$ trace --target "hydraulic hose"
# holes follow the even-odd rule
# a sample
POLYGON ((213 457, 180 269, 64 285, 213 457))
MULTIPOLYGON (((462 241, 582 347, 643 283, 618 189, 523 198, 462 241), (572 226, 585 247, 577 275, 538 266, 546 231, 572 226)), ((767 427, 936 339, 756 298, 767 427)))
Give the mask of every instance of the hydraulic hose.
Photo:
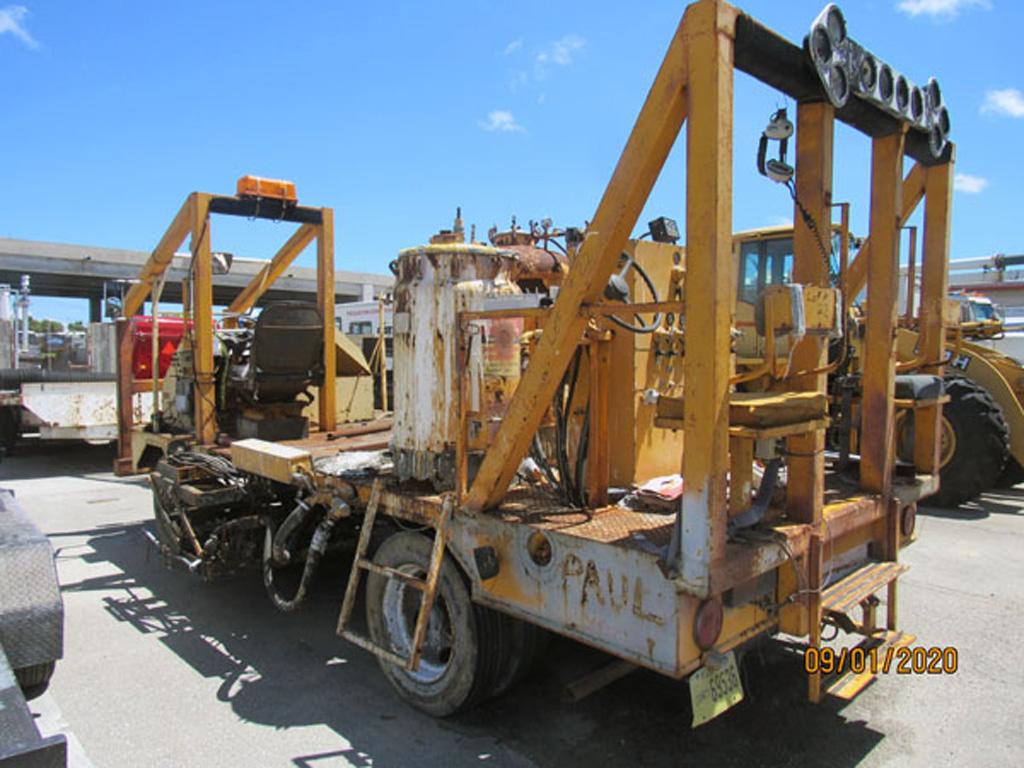
POLYGON ((348 514, 349 509, 347 504, 336 497, 334 502, 316 528, 307 550, 305 563, 296 592, 290 598, 281 594, 275 581, 273 555, 275 537, 272 524, 267 523, 263 556, 263 576, 265 588, 273 604, 281 611, 288 612, 295 610, 305 601, 308 588, 318 568, 320 560, 327 548, 332 530, 337 521, 348 514))
POLYGON ((113 373, 86 371, 52 371, 41 369, 0 369, 0 388, 11 388, 30 383, 71 383, 94 382, 115 382, 117 376, 113 373))
POLYGON ((310 507, 300 498, 296 500, 296 505, 273 535, 271 556, 274 564, 280 566, 287 565, 290 560, 290 553, 287 547, 288 540, 292 535, 305 520, 310 511, 310 507))
MULTIPOLYGON (((609 315, 610 319, 616 324, 624 329, 637 334, 646 334, 651 333, 659 327, 662 318, 662 314, 658 313, 650 324, 644 325, 638 315, 633 315, 641 323, 638 325, 634 325, 623 320, 613 315, 609 315)), ((634 259, 630 258, 629 262, 629 266, 637 272, 647 286, 652 296, 654 302, 660 301, 659 294, 652 280, 647 272, 634 259)))

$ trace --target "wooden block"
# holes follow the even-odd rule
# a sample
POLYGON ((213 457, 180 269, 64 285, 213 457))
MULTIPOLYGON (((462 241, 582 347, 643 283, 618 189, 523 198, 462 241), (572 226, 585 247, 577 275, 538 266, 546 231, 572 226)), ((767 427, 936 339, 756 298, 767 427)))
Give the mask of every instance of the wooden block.
POLYGON ((312 455, 307 451, 292 447, 257 439, 246 439, 233 442, 230 448, 231 460, 240 470, 286 484, 292 484, 294 473, 304 471, 313 474, 312 455))
MULTIPOLYGON (((760 429, 776 427, 824 419, 827 414, 827 398, 824 394, 815 392, 737 392, 730 395, 730 425, 760 429)), ((683 398, 662 396, 658 399, 655 424, 672 428, 683 428, 683 398)))
POLYGON ((781 426, 805 421, 823 419, 827 414, 827 399, 824 394, 816 392, 764 392, 762 393, 733 393, 730 397, 730 424, 755 428, 761 428, 781 426))

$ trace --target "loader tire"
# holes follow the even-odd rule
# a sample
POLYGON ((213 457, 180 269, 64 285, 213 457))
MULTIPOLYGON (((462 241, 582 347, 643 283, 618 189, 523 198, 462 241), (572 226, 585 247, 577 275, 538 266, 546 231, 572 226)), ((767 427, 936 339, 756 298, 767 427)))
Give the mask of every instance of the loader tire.
POLYGON ((1008 457, 1007 462, 1002 474, 999 479, 998 484, 1000 488, 1012 488, 1019 484, 1024 483, 1024 467, 1012 456, 1008 457))
MULTIPOLYGON (((378 656, 378 662, 389 682, 400 696, 415 707, 435 717, 445 717, 475 705, 497 692, 500 685, 510 680, 510 655, 514 641, 510 630, 512 619, 498 612, 476 604, 471 600, 469 587, 454 560, 447 554, 441 567, 436 597, 419 667, 414 672, 378 656)), ((397 579, 371 573, 367 577, 366 619, 371 642, 404 658, 409 657, 421 592, 397 579)), ((431 557, 432 539, 419 533, 404 531, 393 535, 382 544, 373 558, 376 564, 425 580, 431 557)))
POLYGON ((55 670, 56 661, 51 661, 13 670, 16 678, 26 699, 30 700, 42 694, 46 689, 55 670))
POLYGON ((940 489, 928 502, 934 505, 945 507, 955 507, 975 498, 985 490, 997 485, 1008 459, 1009 429, 1001 408, 986 390, 974 381, 958 376, 946 376, 944 389, 951 399, 943 407, 940 489))

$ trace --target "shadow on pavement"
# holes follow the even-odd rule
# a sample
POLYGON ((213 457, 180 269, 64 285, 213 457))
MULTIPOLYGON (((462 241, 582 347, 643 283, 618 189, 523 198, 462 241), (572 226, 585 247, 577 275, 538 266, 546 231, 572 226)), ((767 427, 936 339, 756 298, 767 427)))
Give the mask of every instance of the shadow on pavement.
POLYGON ((0 483, 6 480, 30 480, 34 479, 71 476, 88 477, 91 482, 106 482, 114 484, 149 484, 146 474, 118 479, 111 475, 116 448, 113 444, 93 445, 83 442, 59 441, 45 441, 28 439, 19 442, 16 451, 0 462, 0 483))
POLYGON ((990 514, 1005 514, 1017 516, 1021 516, 1024 502, 1024 487, 1011 487, 994 489, 987 491, 978 498, 955 508, 943 508, 927 506, 925 501, 918 509, 918 513, 926 516, 957 520, 979 520, 987 518, 990 514))
POLYGON ((608 657, 568 641, 554 641, 540 669, 511 692, 459 717, 436 721, 403 704, 392 692, 371 656, 335 637, 334 630, 349 563, 341 556, 326 566, 304 610, 288 616, 275 611, 265 596, 257 572, 214 583, 203 583, 186 573, 168 570, 143 537, 144 523, 135 523, 57 536, 88 535, 86 562, 110 562, 122 572, 64 586, 68 592, 101 591, 108 615, 167 647, 201 676, 221 680, 216 696, 244 720, 281 729, 310 724, 325 724, 352 746, 335 751, 293 756, 292 765, 312 768, 341 758, 355 765, 398 766, 435 764, 439 751, 427 747, 442 731, 457 747, 446 755, 446 764, 467 764, 493 759, 495 764, 557 766, 707 764, 781 766, 816 764, 826 756, 831 767, 855 766, 885 735, 843 715, 840 702, 807 705, 800 659, 772 644, 748 656, 743 668, 747 699, 727 714, 694 731, 686 685, 640 670, 573 705, 563 701, 564 684, 601 665, 608 657))

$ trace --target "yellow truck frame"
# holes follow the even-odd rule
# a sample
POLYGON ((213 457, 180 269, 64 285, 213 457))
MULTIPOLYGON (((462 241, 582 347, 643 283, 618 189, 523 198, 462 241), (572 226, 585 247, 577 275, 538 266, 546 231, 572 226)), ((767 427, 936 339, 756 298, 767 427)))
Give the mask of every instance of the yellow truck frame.
MULTIPOLYGON (((917 500, 938 488, 941 395, 909 402, 915 424, 912 475, 895 475, 897 283, 899 229, 922 199, 925 205, 920 318, 922 372, 941 377, 948 319, 944 316, 954 161, 951 143, 935 154, 925 134, 863 100, 833 107, 801 49, 722 0, 700 0, 686 9, 604 194, 571 260, 553 305, 458 313, 456 473, 454 492, 433 494, 388 475, 344 477, 317 468, 322 447, 240 441, 229 448, 235 469, 282 483, 292 478, 298 502, 322 506, 328 516, 364 515, 338 626, 339 634, 373 653, 400 693, 433 714, 449 714, 482 691, 499 692, 513 636, 507 616, 594 646, 626 662, 678 679, 722 667, 722 659, 754 639, 781 632, 803 639, 804 650, 817 652, 827 623, 862 635, 864 648, 904 645, 915 639, 898 629, 899 551, 913 536, 917 500), (765 334, 771 337, 799 314, 818 332, 835 325, 844 303, 832 285, 816 234, 830 229, 835 123, 840 120, 871 139, 870 236, 840 276, 844 297, 866 292, 868 311, 863 361, 860 476, 856 484, 841 483, 825 469, 827 336, 808 332, 794 345, 789 365, 778 369, 772 352, 760 376, 766 391, 740 393, 734 339, 737 282, 733 256, 733 77, 739 69, 797 101, 795 195, 807 218, 795 217, 793 290, 765 296, 765 334), (686 130, 686 201, 684 278, 666 301, 628 304, 604 299, 606 286, 626 249, 640 256, 653 246, 628 241, 678 134, 686 130), (564 374, 581 347, 586 347, 589 424, 586 507, 571 507, 514 480, 551 406, 564 374), (477 322, 523 316, 537 331, 526 368, 474 474, 470 469, 470 409, 464 365, 477 322), (613 425, 642 412, 643 428, 676 435, 661 448, 685 481, 680 505, 668 516, 608 504, 613 458, 625 440, 613 425), (626 394, 612 362, 616 338, 607 318, 640 313, 686 316, 672 354, 681 359, 681 380, 653 406, 627 376, 626 394), (439 636, 437 621, 464 617, 479 608, 490 612, 462 625, 478 644, 462 658, 491 677, 485 683, 466 683, 467 669, 424 678, 424 649, 439 636), (414 615, 399 617, 409 636, 396 639, 371 620, 369 636, 356 632, 351 622, 362 575, 368 574, 367 619, 387 596, 418 595, 414 615), (777 450, 781 440, 788 473, 784 501, 771 501, 754 531, 740 521, 753 508, 755 457, 777 450), (420 533, 400 530, 370 556, 371 535, 379 516, 418 525, 420 533), (411 562, 387 562, 381 555, 399 537, 419 553, 411 562), (423 692, 453 677, 463 692, 443 702, 423 692), (886 592, 885 618, 879 620, 877 592, 886 592)), ((171 234, 184 236, 189 221, 200 245, 206 208, 196 202, 171 234)), ((828 690, 851 697, 870 680, 870 669, 835 682, 828 690)), ((818 667, 808 672, 808 697, 820 701, 825 683, 818 667)))
MULTIPOLYGON (((465 439, 460 442, 456 498, 415 494, 381 482, 357 488, 371 518, 380 511, 436 529, 430 572, 418 587, 426 593, 414 640, 421 639, 445 548, 461 564, 472 585, 472 600, 606 650, 634 664, 680 678, 700 669, 713 651, 728 651, 761 634, 779 631, 807 638, 807 649, 819 648, 823 623, 859 606, 865 615, 852 625, 873 645, 913 640, 897 630, 898 550, 912 535, 916 500, 937 488, 941 397, 914 403, 916 476, 909 482, 894 479, 894 446, 898 255, 899 228, 923 198, 925 206, 920 347, 928 373, 941 376, 953 164, 952 144, 936 159, 899 121, 858 109, 834 109, 804 74, 803 52, 724 1, 703 0, 688 7, 553 307, 530 314, 544 329, 503 420, 471 483, 468 478, 465 439), (735 309, 732 212, 733 71, 738 68, 797 99, 796 194, 821 232, 830 228, 835 120, 841 120, 872 137, 870 236, 843 276, 847 297, 866 287, 868 314, 865 346, 860 485, 851 492, 827 486, 823 457, 825 417, 759 427, 737 423, 732 333, 735 309), (686 276, 682 300, 686 321, 681 428, 685 443, 679 465, 686 485, 680 510, 671 522, 596 504, 579 514, 545 508, 510 486, 581 339, 599 351, 603 336, 592 330, 607 314, 678 310, 678 302, 614 307, 601 300, 603 291, 674 142, 685 125, 687 140, 686 276), (730 540, 729 525, 748 497, 755 442, 785 438, 789 471, 785 514, 764 542, 730 540), (713 649, 697 647, 695 625, 709 603, 723 608, 722 627, 713 649), (843 555, 867 542, 875 559, 834 584, 825 581, 843 555), (775 575, 771 598, 761 604, 736 598, 766 574, 775 575), (875 626, 875 591, 888 592, 884 629, 875 626), (659 555, 636 543, 641 540, 665 544, 659 555), (905 179, 902 166, 907 155, 916 161, 905 179)), ((806 336, 794 349, 791 376, 774 383, 768 408, 785 411, 790 396, 826 395, 826 344, 822 337, 806 336)), ((604 498, 609 440, 606 356, 597 351, 591 376, 591 500, 604 498)), ((353 633, 348 625, 361 570, 394 577, 358 555, 338 627, 343 635, 378 654, 385 664, 416 669, 418 645, 407 658, 353 633)), ((827 290, 830 284, 813 231, 796 218, 794 281, 827 290)), ((487 319, 526 311, 465 312, 463 323, 487 319)), ((816 702, 822 694, 820 673, 809 674, 809 697, 816 702)), ((860 689, 867 676, 837 688, 848 695, 860 689)))
POLYGON ((323 381, 318 390, 320 432, 328 432, 336 427, 336 359, 333 209, 298 205, 297 200, 244 194, 234 196, 195 192, 188 195, 126 296, 121 319, 117 321, 118 361, 118 453, 114 470, 122 475, 137 471, 140 456, 149 447, 164 455, 171 444, 183 442, 213 446, 218 434, 214 374, 213 259, 211 249, 211 214, 217 214, 290 222, 300 226, 225 310, 227 318, 248 312, 296 258, 315 239, 317 251, 317 305, 323 320, 323 381), (189 321, 187 340, 193 350, 195 370, 194 417, 195 434, 183 435, 158 434, 133 423, 132 395, 160 389, 156 361, 156 335, 154 331, 153 380, 135 380, 132 371, 131 318, 141 310, 148 297, 153 299, 154 329, 158 319, 159 296, 174 256, 186 238, 190 238, 191 269, 182 291, 185 318, 189 321))

